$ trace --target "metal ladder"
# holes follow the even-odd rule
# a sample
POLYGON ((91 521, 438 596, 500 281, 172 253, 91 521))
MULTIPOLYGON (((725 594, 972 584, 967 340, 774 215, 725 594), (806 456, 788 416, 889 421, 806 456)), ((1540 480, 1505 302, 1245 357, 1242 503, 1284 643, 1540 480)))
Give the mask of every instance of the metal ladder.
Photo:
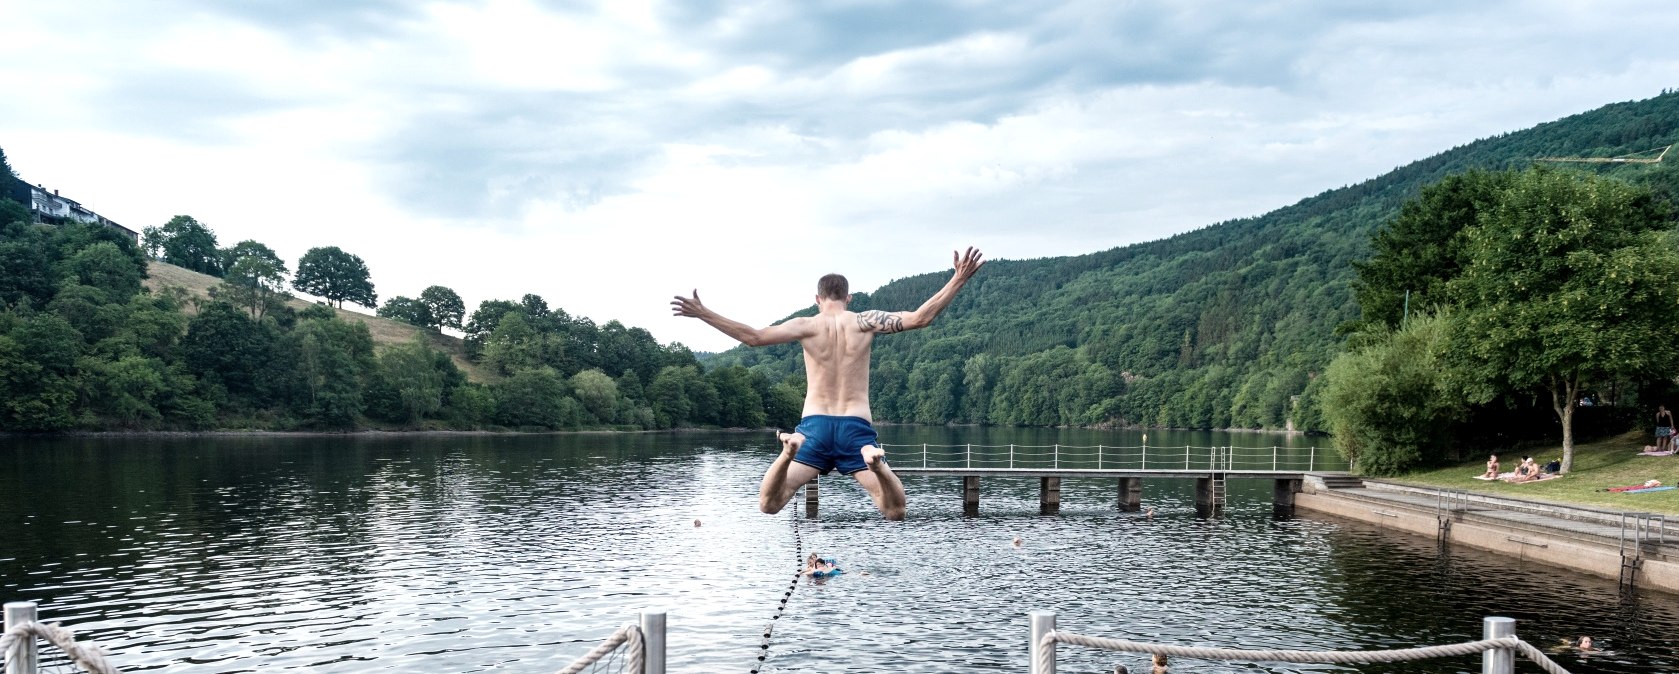
POLYGON ((1226 473, 1231 469, 1233 461, 1232 451, 1230 447, 1213 447, 1210 463, 1213 471, 1211 476, 1212 504, 1214 512, 1223 512, 1227 501, 1227 484, 1226 473))
POLYGON ((1443 546, 1449 539, 1452 522, 1470 510, 1468 492, 1464 490, 1440 489, 1437 492, 1437 541, 1443 546))
POLYGON ((1659 514, 1647 513, 1621 513, 1619 550, 1621 558, 1619 585, 1624 590, 1630 590, 1635 587, 1637 574, 1641 567, 1645 548, 1652 543, 1659 546, 1665 541, 1665 517, 1659 514))

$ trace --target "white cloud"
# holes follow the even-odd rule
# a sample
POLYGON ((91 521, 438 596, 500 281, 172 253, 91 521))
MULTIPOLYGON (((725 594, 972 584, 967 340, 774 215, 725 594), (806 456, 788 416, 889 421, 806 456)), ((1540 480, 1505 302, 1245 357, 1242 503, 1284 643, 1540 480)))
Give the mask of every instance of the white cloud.
POLYGON ((1284 3, 1211 13, 1173 3, 1069 2, 1029 13, 1012 4, 901 5, 617 2, 560 9, 526 0, 473 3, 292 3, 282 12, 260 5, 178 2, 147 6, 95 0, 85 3, 15 3, 0 7, 0 89, 29 93, 0 108, 0 145, 27 180, 49 184, 135 229, 187 212, 212 225, 224 243, 255 237, 293 260, 311 246, 338 245, 367 259, 383 298, 448 284, 470 302, 536 293, 574 314, 625 322, 705 350, 729 347, 728 340, 696 321, 668 317, 669 296, 698 287, 708 302, 736 318, 764 324, 809 303, 815 277, 832 270, 849 274, 857 290, 946 267, 950 248, 978 244, 991 255, 1016 258, 1085 253, 1263 212, 1472 140, 1679 85, 1679 58, 1659 50, 1659 36, 1679 30, 1679 11, 1662 2, 1417 3, 1369 8, 1284 3))

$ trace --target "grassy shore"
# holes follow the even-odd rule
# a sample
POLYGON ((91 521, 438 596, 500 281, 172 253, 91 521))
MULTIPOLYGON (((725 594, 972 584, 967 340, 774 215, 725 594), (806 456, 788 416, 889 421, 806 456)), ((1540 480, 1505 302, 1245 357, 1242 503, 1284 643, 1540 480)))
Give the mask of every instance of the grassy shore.
MULTIPOLYGON (((1638 455, 1649 441, 1648 434, 1629 433, 1624 435, 1575 446, 1573 472, 1556 479, 1520 484, 1472 479, 1484 471, 1485 458, 1460 466, 1415 472, 1399 476, 1394 481, 1427 486, 1460 489, 1509 497, 1587 505, 1625 511, 1649 512, 1679 516, 1679 489, 1648 493, 1619 493, 1602 491, 1610 487, 1640 484, 1651 479, 1658 479, 1665 485, 1679 486, 1679 456, 1651 457, 1638 455)), ((1499 455, 1503 472, 1513 470, 1523 454, 1530 454, 1541 464, 1561 456, 1561 444, 1499 455)))

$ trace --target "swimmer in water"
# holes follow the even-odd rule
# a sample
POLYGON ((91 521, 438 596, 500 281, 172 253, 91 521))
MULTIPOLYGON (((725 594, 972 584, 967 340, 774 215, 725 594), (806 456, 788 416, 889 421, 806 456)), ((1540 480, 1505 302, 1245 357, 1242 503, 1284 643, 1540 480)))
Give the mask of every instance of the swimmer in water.
POLYGON ((824 559, 815 553, 808 555, 806 568, 801 573, 801 575, 816 577, 821 577, 838 574, 839 568, 829 560, 824 559))
POLYGON ((1021 549, 1023 545, 1023 541, 1020 537, 1015 537, 1012 541, 1012 547, 1016 549, 1021 549))
POLYGON ((693 526, 697 528, 702 526, 701 520, 697 519, 696 518, 693 522, 693 526))
POLYGON ((847 279, 839 274, 824 275, 817 283, 817 315, 796 317, 761 329, 727 318, 703 305, 695 290, 691 297, 675 297, 671 304, 675 315, 696 318, 748 346, 757 347, 799 342, 808 381, 801 422, 792 434, 779 434, 782 450, 765 473, 760 485, 760 510, 771 515, 780 511, 800 488, 816 476, 836 469, 854 478, 868 493, 886 520, 901 520, 905 518, 906 496, 900 480, 889 468, 872 423, 869 395, 870 354, 875 337, 927 327, 943 312, 984 263, 980 251, 970 248, 953 256, 954 273, 944 286, 914 311, 890 312, 876 309, 853 313, 848 307, 852 300, 847 279))

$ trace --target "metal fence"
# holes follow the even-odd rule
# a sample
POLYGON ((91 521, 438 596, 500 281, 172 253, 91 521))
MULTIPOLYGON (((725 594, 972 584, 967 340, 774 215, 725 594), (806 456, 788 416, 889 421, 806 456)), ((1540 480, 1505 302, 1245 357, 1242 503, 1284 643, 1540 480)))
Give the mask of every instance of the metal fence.
POLYGON ((894 468, 1122 470, 1142 470, 1311 472, 1319 470, 1345 470, 1344 462, 1326 455, 1316 447, 1254 447, 1181 445, 1165 446, 1068 445, 906 444, 883 444, 894 468))

